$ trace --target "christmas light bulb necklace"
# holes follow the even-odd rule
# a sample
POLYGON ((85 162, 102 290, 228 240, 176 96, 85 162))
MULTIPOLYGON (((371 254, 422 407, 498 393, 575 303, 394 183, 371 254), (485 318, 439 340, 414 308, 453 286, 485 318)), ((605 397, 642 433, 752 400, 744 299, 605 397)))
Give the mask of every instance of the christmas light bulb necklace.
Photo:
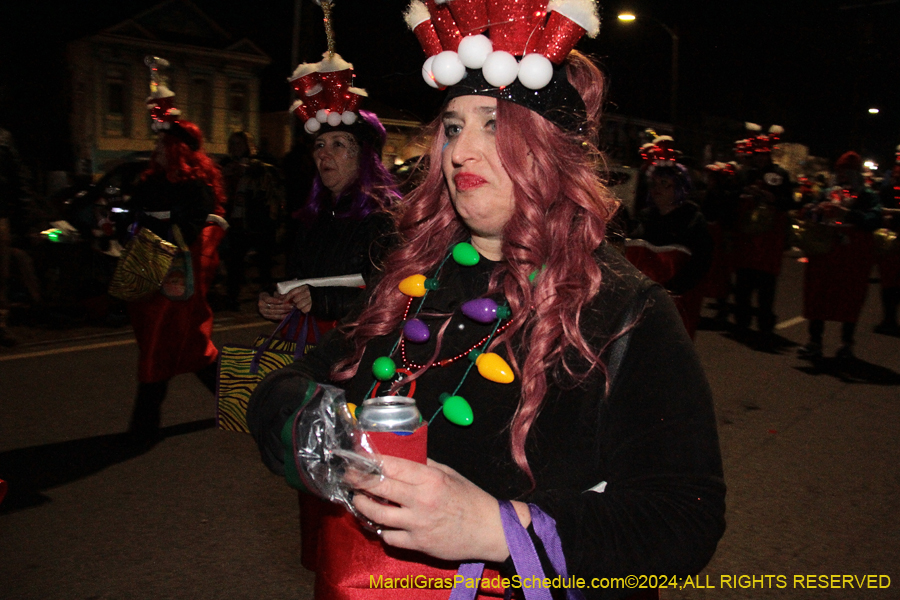
MULTIPOLYGON (((492 331, 467 350, 454 356, 426 364, 417 364, 407 357, 406 342, 423 343, 430 339, 430 332, 427 325, 418 318, 429 292, 440 288, 438 278, 445 263, 452 257, 456 263, 462 266, 475 266, 480 260, 480 255, 470 243, 462 242, 455 245, 438 266, 433 277, 427 278, 423 275, 411 275, 399 283, 399 290, 409 297, 402 321, 403 325, 400 335, 387 356, 378 357, 373 363, 372 372, 375 380, 365 396, 373 398, 380 384, 388 381, 398 374, 406 374, 392 385, 391 392, 398 390, 408 383, 411 387, 408 395, 413 396, 415 385, 412 372, 427 368, 448 366, 467 356, 470 362, 463 375, 453 392, 439 394, 441 406, 428 421, 432 422, 440 412, 452 423, 462 426, 470 425, 473 420, 472 410, 467 400, 457 394, 473 367, 477 368, 482 377, 498 383, 510 383, 515 380, 512 370, 503 358, 492 352, 486 351, 497 334, 501 333, 514 322, 510 310, 505 300, 501 305, 489 298, 478 298, 464 303, 461 308, 465 316, 481 324, 494 324, 492 331), (399 348, 403 367, 397 368, 393 357, 399 348), (411 318, 410 311, 415 298, 421 298, 411 318)), ((444 323, 449 323, 452 316, 444 323)))

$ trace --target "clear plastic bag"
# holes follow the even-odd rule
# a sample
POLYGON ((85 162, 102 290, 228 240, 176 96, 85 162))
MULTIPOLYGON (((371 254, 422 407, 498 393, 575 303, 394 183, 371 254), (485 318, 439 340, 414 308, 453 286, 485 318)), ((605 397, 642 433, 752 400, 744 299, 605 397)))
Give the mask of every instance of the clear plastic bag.
POLYGON ((299 475, 306 489, 326 500, 340 504, 360 520, 365 527, 375 532, 379 528, 357 511, 352 502, 354 490, 344 479, 349 469, 362 476, 382 477, 382 464, 380 458, 348 407, 343 390, 329 385, 319 384, 312 398, 297 414, 292 428, 294 457, 299 475))

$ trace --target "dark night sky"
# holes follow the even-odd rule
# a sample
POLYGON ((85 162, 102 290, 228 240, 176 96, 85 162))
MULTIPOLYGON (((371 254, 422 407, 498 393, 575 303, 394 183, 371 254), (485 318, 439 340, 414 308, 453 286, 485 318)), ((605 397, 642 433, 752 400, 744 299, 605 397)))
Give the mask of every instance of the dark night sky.
MULTIPOLYGON (((900 70, 900 54, 895 49, 900 13, 900 0, 858 0, 721 2, 638 0, 622 0, 603 4, 601 33, 596 40, 583 40, 579 48, 597 57, 608 78, 608 111, 665 122, 669 109, 671 39, 662 27, 646 21, 623 26, 614 16, 623 7, 656 18, 678 32, 680 40, 679 115, 686 121, 704 116, 785 126, 784 141, 807 144, 814 154, 834 159, 846 149, 858 149, 886 163, 900 139, 900 87, 892 80, 900 70), (865 112, 871 105, 882 109, 876 117, 865 112)), ((10 45, 2 51, 3 80, 13 101, 0 119, 22 139, 21 129, 47 120, 65 122, 45 112, 64 109, 52 80, 62 69, 59 51, 64 42, 86 36, 148 8, 153 4, 134 0, 86 0, 77 3, 35 0, 25 3, 5 3, 3 20, 0 38, 10 45), (34 94, 38 99, 21 104, 16 100, 34 94)), ((419 71, 424 56, 400 17, 408 0, 335 0, 337 51, 355 65, 358 85, 367 88, 372 98, 427 120, 434 115, 441 97, 421 83, 419 71)), ((291 72, 290 51, 293 0, 255 0, 251 2, 193 1, 236 38, 249 37, 274 59, 264 74, 263 111, 285 110, 290 103, 285 78, 291 72)), ((320 8, 304 0, 304 28, 313 33, 302 44, 301 60, 316 61, 325 49, 320 8)), ((52 133, 38 138, 53 145, 52 133)))

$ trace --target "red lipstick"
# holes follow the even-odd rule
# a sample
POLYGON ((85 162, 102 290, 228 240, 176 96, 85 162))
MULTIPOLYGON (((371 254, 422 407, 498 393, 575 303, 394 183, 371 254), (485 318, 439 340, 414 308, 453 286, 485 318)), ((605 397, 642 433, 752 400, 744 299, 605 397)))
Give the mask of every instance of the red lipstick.
POLYGON ((485 179, 475 174, 466 172, 459 172, 454 177, 454 182, 458 191, 466 191, 478 187, 487 183, 485 179))

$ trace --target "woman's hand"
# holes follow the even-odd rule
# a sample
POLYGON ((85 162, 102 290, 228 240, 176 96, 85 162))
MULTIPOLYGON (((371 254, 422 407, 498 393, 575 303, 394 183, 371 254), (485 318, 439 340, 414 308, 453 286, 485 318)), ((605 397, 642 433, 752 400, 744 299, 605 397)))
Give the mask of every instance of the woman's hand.
MULTIPOLYGON (((362 514, 384 527, 382 538, 389 546, 416 550, 440 559, 451 560, 477 560, 502 562, 509 556, 497 500, 449 467, 431 460, 425 465, 400 458, 383 456, 383 479, 348 476, 348 480, 359 490, 366 492, 356 494, 353 503, 362 514), (372 497, 390 501, 393 505, 382 503, 372 497)), ((526 526, 530 523, 530 513, 526 504, 513 502, 521 522, 526 526)))
POLYGON ((311 309, 312 302, 308 286, 301 286, 290 291, 286 296, 277 292, 274 296, 264 292, 260 293, 258 300, 258 309, 261 316, 269 320, 278 322, 288 315, 295 307, 306 313, 311 309))

